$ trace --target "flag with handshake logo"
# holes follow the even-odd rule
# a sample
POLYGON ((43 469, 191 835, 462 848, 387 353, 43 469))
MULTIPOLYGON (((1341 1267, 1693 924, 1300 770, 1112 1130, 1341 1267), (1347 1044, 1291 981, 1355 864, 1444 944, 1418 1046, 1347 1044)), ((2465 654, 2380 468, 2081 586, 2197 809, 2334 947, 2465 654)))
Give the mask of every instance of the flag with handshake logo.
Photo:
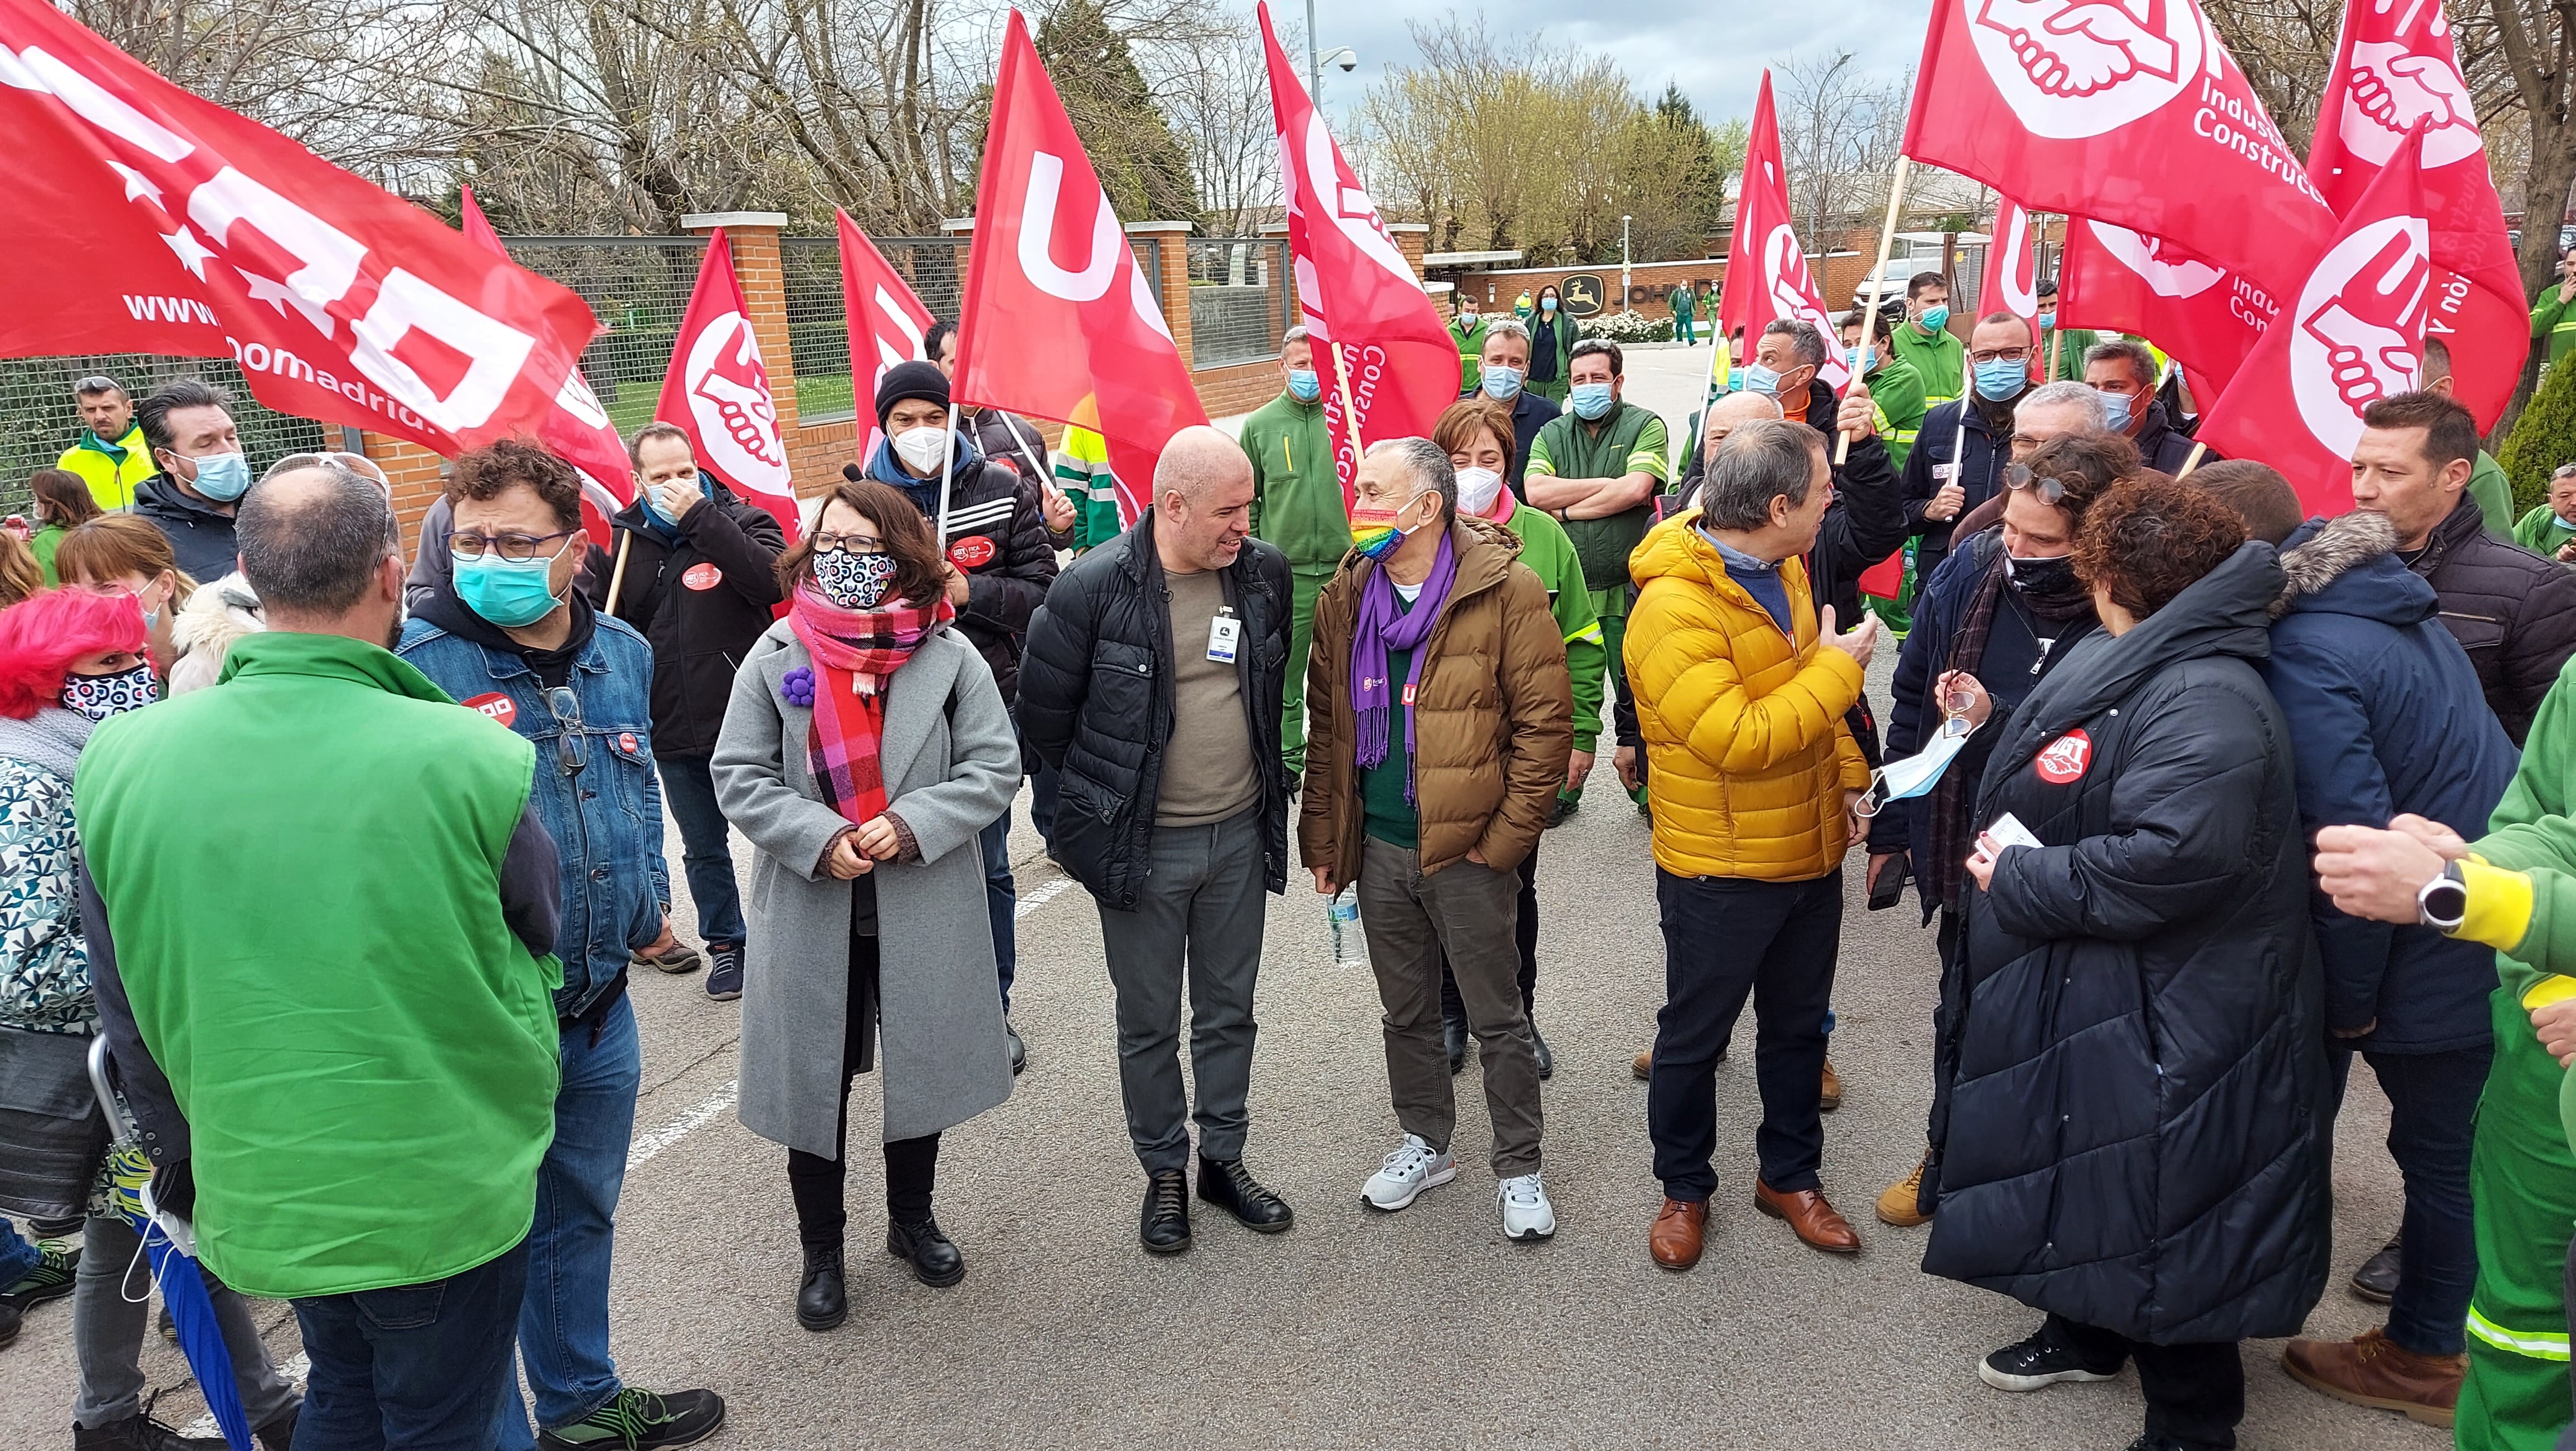
POLYGON ((775 516, 790 541, 801 536, 801 527, 771 383, 733 264, 728 235, 719 227, 710 238, 690 300, 677 333, 674 351, 655 416, 688 432, 697 462, 743 498, 775 516))
POLYGON ((0 315, 0 357, 135 352, 235 360, 261 403, 281 411, 377 431, 449 454, 540 425, 551 413, 597 323, 576 294, 483 249, 414 206, 318 158, 301 145, 173 85, 40 0, 0 0, 0 134, 10 141, 8 237, 25 279, 0 315))

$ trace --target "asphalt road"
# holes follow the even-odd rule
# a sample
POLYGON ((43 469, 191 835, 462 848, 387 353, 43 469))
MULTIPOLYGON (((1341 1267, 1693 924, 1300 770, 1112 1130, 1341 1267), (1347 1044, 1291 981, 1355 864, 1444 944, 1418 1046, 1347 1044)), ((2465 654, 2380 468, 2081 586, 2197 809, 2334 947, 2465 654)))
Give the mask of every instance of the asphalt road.
MULTIPOLYGON (((937 1211, 971 1265, 959 1286, 929 1290, 875 1250, 881 1168, 863 1138, 853 1174, 852 1319, 827 1336, 803 1332, 791 1315, 799 1261, 781 1150, 742 1129, 731 1113, 739 1014, 704 997, 700 975, 635 981, 646 1069, 621 1217, 612 1323, 622 1373, 647 1387, 715 1386, 732 1404, 724 1447, 1187 1445, 1271 1446, 1716 1445, 1743 1447, 2125 1447, 2141 1423, 2136 1377, 2011 1397, 1976 1380, 1975 1359, 2033 1329, 2037 1316, 2010 1300, 1919 1272, 1926 1229, 1890 1230, 1869 1216, 1874 1196, 1918 1155, 1928 1088, 1925 1045, 1936 984, 1931 941, 1907 909, 1868 914, 1851 882, 1832 1052, 1848 1096, 1827 1122, 1824 1189, 1861 1229, 1860 1256, 1820 1256, 1750 1206, 1756 1102, 1749 1060, 1719 1070, 1719 1188, 1707 1258, 1689 1275, 1657 1270, 1643 1244, 1659 1200, 1629 1055, 1647 1042, 1662 983, 1646 823, 1605 788, 1544 843, 1539 1021, 1559 1060, 1547 1093, 1546 1170, 1561 1229, 1543 1246, 1502 1240, 1485 1160, 1489 1131, 1473 1063, 1459 1080, 1458 1179, 1394 1217, 1364 1211, 1357 1188, 1399 1136, 1388 1106, 1373 984, 1364 971, 1333 966, 1321 902, 1306 888, 1270 904, 1248 1163, 1297 1208, 1297 1227, 1274 1238, 1201 1214, 1195 1250, 1168 1260, 1145 1255, 1133 1237, 1143 1182, 1124 1135, 1096 910, 1042 856, 1021 808, 1013 841, 1022 894, 1017 1019, 1032 1059, 1010 1103, 946 1136, 937 1211)), ((2311 1334, 2348 1337, 2380 1318, 2339 1283, 2396 1225, 2400 1184, 2384 1150, 2386 1103, 2360 1073, 2339 1126, 2337 1280, 2310 1319, 2311 1334)), ((2247 1344, 2247 1448, 2438 1447, 2448 1435, 2318 1397, 2279 1371, 2277 1341, 2247 1344)), ((68 1301, 40 1309, 0 1360, 0 1448, 66 1446, 75 1379, 68 1301)), ((1641 349, 1630 362, 1633 396, 1686 419, 1706 353, 1641 349)), ((155 1336, 145 1354, 164 1418, 185 1425, 202 1409, 175 1352, 155 1336)), ((274 1354, 297 1354, 291 1315, 265 1308, 274 1354)), ((873 1124, 878 1088, 861 1078, 852 1120, 873 1124)))

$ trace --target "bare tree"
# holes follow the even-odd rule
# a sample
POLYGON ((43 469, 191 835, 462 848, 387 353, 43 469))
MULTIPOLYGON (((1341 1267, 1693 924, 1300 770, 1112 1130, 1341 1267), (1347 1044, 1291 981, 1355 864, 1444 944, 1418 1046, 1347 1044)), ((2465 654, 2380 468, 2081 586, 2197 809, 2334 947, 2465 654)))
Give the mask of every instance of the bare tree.
POLYGON ((1793 210, 1806 224, 1810 249, 1824 249, 1840 229, 1877 220, 1882 214, 1911 96, 1910 77, 1867 79, 1851 75, 1849 52, 1794 61, 1774 72, 1774 101, 1793 210))

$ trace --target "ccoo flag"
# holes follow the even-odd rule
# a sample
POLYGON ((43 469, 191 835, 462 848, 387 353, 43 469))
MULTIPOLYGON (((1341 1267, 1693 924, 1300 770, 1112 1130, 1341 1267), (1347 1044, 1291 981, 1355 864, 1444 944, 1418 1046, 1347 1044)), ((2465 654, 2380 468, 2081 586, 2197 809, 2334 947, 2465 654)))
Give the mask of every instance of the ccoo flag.
POLYGON ((876 385, 887 369, 905 361, 925 359, 925 337, 936 319, 847 213, 836 207, 841 277, 849 348, 858 412, 867 425, 862 435, 861 460, 872 458, 882 436, 871 411, 876 385))
MULTIPOLYGON (((2031 213, 2011 197, 1998 193, 1995 223, 1988 241, 1979 312, 2008 311, 2030 325, 2034 348, 2038 338, 2037 314, 2036 229, 2031 213)), ((2034 376, 2044 375, 2048 361, 2035 355, 2031 366, 2034 376)))
POLYGON ((1719 316, 1720 334, 1742 327, 1748 359, 1764 327, 1775 319, 1790 318, 1812 324, 1824 344, 1827 358, 1817 377, 1838 394, 1850 380, 1838 332, 1825 309, 1794 229, 1769 75, 1766 68, 1757 96, 1738 193, 1737 221, 1724 274, 1719 316))
POLYGON ((711 235, 688 307, 678 330, 670 366, 656 410, 656 420, 677 425, 689 434, 697 461, 748 502, 756 504, 777 518, 790 541, 800 536, 801 527, 772 387, 735 271, 728 237, 720 227, 711 235))
MULTIPOLYGON (((2061 327, 2106 329, 2153 340, 2170 356, 2191 365, 2195 378, 2223 387, 2253 349, 2279 310, 2278 300, 2264 288, 2164 241, 2107 222, 2070 218, 2060 270, 2059 317, 2061 327)), ((2194 386, 2195 399, 2213 397, 2194 386)))

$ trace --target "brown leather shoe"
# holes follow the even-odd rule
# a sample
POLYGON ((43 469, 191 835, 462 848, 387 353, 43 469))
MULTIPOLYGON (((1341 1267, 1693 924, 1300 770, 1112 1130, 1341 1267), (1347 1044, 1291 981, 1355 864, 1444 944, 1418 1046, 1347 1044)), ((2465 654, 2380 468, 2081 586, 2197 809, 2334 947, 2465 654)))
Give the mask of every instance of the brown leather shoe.
POLYGON ((1862 1242, 1842 1215, 1816 1190, 1780 1192, 1757 1180, 1756 1205, 1762 1212, 1787 1222, 1800 1239, 1812 1248, 1831 1253, 1850 1254, 1859 1252, 1862 1242))
POLYGON ((2428 1355, 2408 1350, 2387 1339, 2381 1328, 2372 1328, 2348 1341, 2291 1340, 2282 1355, 2282 1366, 2293 1378, 2330 1397, 2357 1405, 2397 1411, 2418 1423, 2450 1428, 2466 1367, 2465 1355, 2428 1355))
POLYGON ((1842 1084, 1828 1057, 1824 1063, 1821 1079, 1819 1106, 1820 1110, 1828 1112, 1838 1109, 1842 1102, 1842 1084))
POLYGON ((1632 1073, 1638 1080, 1647 1080, 1651 1078, 1653 1055, 1652 1048, 1638 1052, 1632 1060, 1632 1073))
POLYGON ((1707 1201, 1683 1201, 1667 1197, 1650 1230, 1649 1241, 1650 1254, 1659 1266, 1672 1271, 1688 1271, 1698 1263, 1702 1255, 1707 1211, 1707 1201))

